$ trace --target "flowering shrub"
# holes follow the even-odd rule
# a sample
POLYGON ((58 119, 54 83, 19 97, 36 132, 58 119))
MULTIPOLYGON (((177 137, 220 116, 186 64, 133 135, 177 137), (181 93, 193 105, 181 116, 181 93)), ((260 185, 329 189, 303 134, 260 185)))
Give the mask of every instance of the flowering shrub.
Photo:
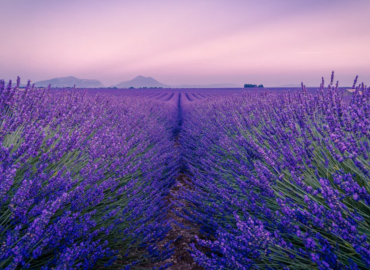
POLYGON ((302 84, 302 91, 290 92, 249 91, 241 95, 224 96, 205 101, 189 102, 183 105, 183 129, 181 139, 183 158, 190 180, 188 190, 183 190, 180 198, 188 201, 181 214, 200 227, 200 231, 208 240, 199 239, 192 247, 192 256, 196 262, 208 269, 368 269, 370 265, 370 167, 369 162, 370 140, 370 89, 362 84, 357 87, 350 101, 345 101, 337 85, 333 87, 333 79, 326 89, 323 81, 317 94, 310 94, 302 84))
POLYGON ((173 252, 166 244, 161 250, 156 244, 162 240, 170 229, 169 221, 165 219, 167 208, 165 199, 177 173, 177 167, 172 138, 173 115, 176 115, 176 104, 117 95, 92 94, 79 90, 60 91, 56 90, 39 90, 28 84, 24 91, 18 90, 19 80, 15 88, 0 81, 0 269, 15 269, 21 267, 36 269, 54 269, 91 268, 95 265, 109 265, 119 258, 120 265, 127 268, 132 265, 165 259, 173 252))

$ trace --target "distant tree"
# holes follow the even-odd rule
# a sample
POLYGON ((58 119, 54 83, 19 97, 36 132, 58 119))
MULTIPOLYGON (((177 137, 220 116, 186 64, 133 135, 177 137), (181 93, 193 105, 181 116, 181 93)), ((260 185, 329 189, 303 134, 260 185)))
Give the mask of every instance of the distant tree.
POLYGON ((261 84, 257 86, 259 87, 257 88, 263 88, 265 87, 261 84))
POLYGON ((143 87, 143 89, 147 89, 147 87, 143 87))
POLYGON ((258 86, 255 84, 244 84, 244 88, 254 88, 258 86))
POLYGON ((129 89, 133 89, 135 88, 131 86, 130 88, 129 86, 129 89))

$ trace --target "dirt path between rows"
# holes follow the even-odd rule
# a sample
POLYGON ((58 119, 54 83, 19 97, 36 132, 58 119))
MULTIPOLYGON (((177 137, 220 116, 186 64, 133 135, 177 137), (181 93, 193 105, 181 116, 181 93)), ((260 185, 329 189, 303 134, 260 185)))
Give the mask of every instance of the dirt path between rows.
POLYGON ((172 256, 166 260, 155 263, 147 263, 139 265, 140 269, 158 269, 162 266, 168 264, 172 264, 171 266, 165 269, 172 270, 203 270, 204 268, 196 264, 188 250, 190 249, 189 244, 196 242, 195 236, 202 238, 199 232, 199 227, 182 217, 176 214, 176 212, 181 213, 183 212, 182 206, 178 205, 188 205, 188 202, 183 199, 179 199, 181 190, 191 190, 187 182, 192 181, 183 173, 184 169, 180 167, 182 163, 181 156, 181 149, 180 140, 183 120, 181 103, 181 98, 182 94, 180 92, 178 100, 178 118, 173 130, 173 139, 174 147, 177 151, 177 158, 180 165, 179 174, 176 179, 175 183, 171 188, 169 194, 166 198, 167 204, 171 206, 165 219, 174 221, 171 224, 172 229, 164 239, 158 245, 159 249, 163 250, 165 245, 170 242, 173 243, 169 246, 175 250, 172 256))
MULTIPOLYGON (((154 266, 162 265, 168 263, 173 263, 168 269, 171 270, 202 270, 204 268, 197 265, 188 251, 190 247, 189 244, 195 242, 195 236, 199 234, 199 228, 184 218, 177 215, 176 212, 182 213, 181 207, 173 203, 175 201, 186 206, 187 201, 179 199, 179 192, 184 189, 189 190, 189 188, 186 182, 191 180, 182 172, 183 168, 180 168, 179 174, 174 185, 171 189, 167 198, 168 204, 173 206, 168 213, 167 218, 174 221, 172 224, 172 229, 164 240, 163 245, 171 241, 174 241, 171 246, 174 250, 174 254, 168 259, 154 266), (181 227, 177 224, 183 225, 181 227)), ((174 128, 173 134, 174 142, 174 146, 178 151, 178 156, 179 162, 181 165, 181 146, 179 142, 181 135, 183 121, 182 108, 182 104, 181 100, 182 96, 180 92, 178 100, 178 115, 177 124, 174 128)))
MULTIPOLYGON (((173 256, 162 263, 171 263, 174 264, 167 269, 171 270, 200 270, 205 269, 197 265, 193 260, 189 252, 188 251, 190 243, 195 242, 195 235, 199 235, 199 228, 195 227, 192 223, 183 218, 178 216, 175 212, 181 212, 181 207, 174 205, 173 208, 168 214, 168 218, 174 220, 178 223, 182 224, 185 227, 181 227, 173 222, 172 225, 172 229, 167 236, 163 242, 176 241, 172 244, 175 249, 173 256), (178 239, 180 235, 182 237, 178 239)), ((188 178, 184 174, 180 174, 176 180, 176 184, 172 188, 168 199, 170 204, 174 200, 178 200, 178 193, 180 189, 186 188, 186 184, 184 180, 188 178)))

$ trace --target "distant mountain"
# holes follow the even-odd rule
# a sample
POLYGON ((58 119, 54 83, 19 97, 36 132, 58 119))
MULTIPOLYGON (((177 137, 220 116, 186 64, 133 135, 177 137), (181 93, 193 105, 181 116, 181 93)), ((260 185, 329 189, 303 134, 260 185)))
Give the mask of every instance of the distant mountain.
POLYGON ((138 76, 133 79, 133 80, 122 82, 116 85, 115 86, 115 87, 120 88, 126 88, 133 87, 137 88, 142 87, 160 87, 167 88, 171 86, 163 84, 152 78, 150 77, 138 76))
POLYGON ((77 88, 95 88, 104 87, 104 86, 101 82, 97 80, 85 79, 79 79, 75 77, 71 76, 67 77, 64 77, 41 81, 36 82, 35 85, 37 87, 47 87, 50 83, 52 88, 53 87, 73 87, 75 84, 77 88))
MULTIPOLYGON (((138 76, 133 79, 129 81, 125 81, 112 86, 110 87, 124 88, 128 88, 132 87, 136 88, 145 87, 152 87, 175 88, 242 88, 242 86, 240 85, 228 83, 222 84, 196 85, 181 85, 173 86, 164 84, 159 82, 151 77, 138 76)), ((37 87, 48 87, 49 83, 52 87, 73 87, 75 84, 77 88, 103 88, 105 87, 99 80, 80 79, 73 76, 64 77, 41 81, 36 82, 35 85, 37 87)))
POLYGON ((175 88, 241 88, 243 87, 239 85, 226 83, 227 84, 221 84, 199 85, 175 85, 177 86, 163 84, 152 78, 150 77, 138 76, 133 79, 133 80, 122 82, 116 85, 113 85, 113 87, 122 88, 126 88, 133 87, 137 88, 142 87, 157 87, 170 88, 168 87, 175 88))

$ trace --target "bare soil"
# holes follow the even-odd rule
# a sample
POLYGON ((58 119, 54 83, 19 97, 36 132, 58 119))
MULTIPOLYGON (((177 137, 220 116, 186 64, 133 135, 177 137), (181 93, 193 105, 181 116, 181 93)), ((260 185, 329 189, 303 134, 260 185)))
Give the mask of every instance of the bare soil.
MULTIPOLYGON (((174 205, 172 209, 168 213, 167 218, 174 220, 179 223, 183 225, 183 228, 172 222, 172 229, 167 236, 159 246, 162 246, 170 241, 174 241, 170 247, 175 248, 174 254, 168 259, 162 262, 150 265, 144 266, 148 268, 158 266, 168 263, 172 263, 172 265, 167 269, 172 270, 203 270, 204 268, 196 264, 188 251, 189 247, 189 244, 195 242, 195 235, 199 235, 199 228, 198 228, 184 218, 178 216, 175 212, 181 212, 181 207, 174 205)), ((186 181, 183 180, 188 180, 187 176, 181 173, 176 180, 176 184, 172 188, 169 196, 168 197, 168 203, 171 204, 175 200, 180 201, 177 199, 179 190, 186 188, 186 181)))
MULTIPOLYGON (((191 229, 183 228, 173 223, 173 229, 168 236, 169 240, 175 239, 181 235, 182 237, 174 243, 175 251, 174 255, 168 260, 174 264, 168 269, 173 270, 200 270, 204 268, 197 265, 193 260, 190 254, 187 250, 189 249, 189 244, 195 241, 195 235, 198 235, 200 229, 196 227, 191 223, 185 219, 176 215, 174 211, 168 213, 170 219, 173 219, 187 227, 191 229)), ((176 185, 171 189, 171 194, 169 200, 173 200, 176 199, 177 192, 181 189, 186 185, 185 181, 186 177, 183 173, 177 178, 176 185)), ((182 212, 179 206, 173 206, 175 211, 182 212)))

